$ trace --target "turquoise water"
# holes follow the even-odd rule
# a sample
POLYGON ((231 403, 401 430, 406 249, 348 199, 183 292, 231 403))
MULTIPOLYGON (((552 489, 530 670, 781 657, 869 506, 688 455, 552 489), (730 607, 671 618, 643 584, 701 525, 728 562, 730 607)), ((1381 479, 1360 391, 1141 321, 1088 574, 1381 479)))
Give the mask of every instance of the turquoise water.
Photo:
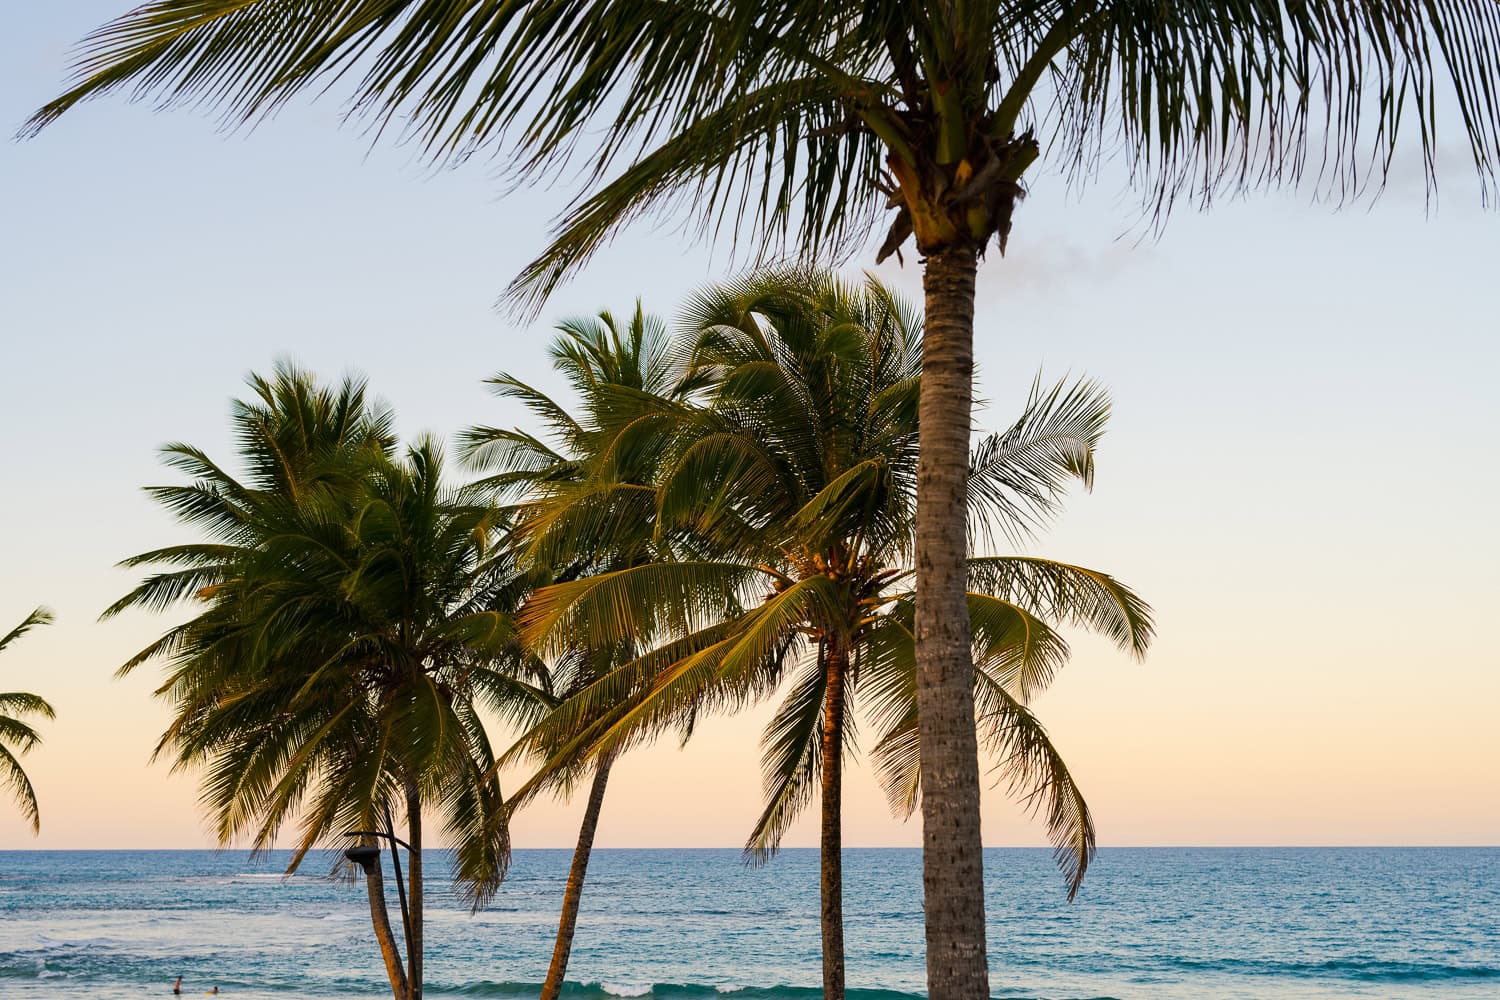
MULTIPOLYGON (((1143 998, 1500 997, 1500 849, 1145 849, 1102 851, 1076 904, 1068 905, 1046 850, 993 850, 985 853, 993 992, 1006 998, 1143 998)), ((232 852, 0 852, 0 998, 80 996, 109 1000, 169 994, 171 978, 182 973, 186 995, 219 986, 222 995, 253 1000, 286 995, 374 1000, 387 995, 362 886, 325 880, 329 859, 311 860, 297 877, 281 878, 275 859, 253 863, 232 852)), ((733 850, 602 850, 595 852, 570 971, 573 1000, 650 996, 662 1000, 815 1000, 819 993, 817 854, 788 850, 765 868, 746 868, 733 850)), ((429 897, 428 997, 534 998, 548 960, 568 851, 518 850, 511 875, 492 907, 470 916, 443 887, 429 897)), ((920 854, 907 850, 846 851, 848 977, 852 1000, 900 1000, 923 991, 920 854)))

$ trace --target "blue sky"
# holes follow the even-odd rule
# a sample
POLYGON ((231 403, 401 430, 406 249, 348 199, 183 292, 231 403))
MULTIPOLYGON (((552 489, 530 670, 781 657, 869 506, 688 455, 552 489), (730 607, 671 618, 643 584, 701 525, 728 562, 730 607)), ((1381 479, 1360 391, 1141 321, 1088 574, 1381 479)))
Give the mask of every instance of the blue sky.
MULTIPOLYGON (((1090 374, 1110 386, 1117 404, 1093 495, 1079 496, 1039 549, 1120 575, 1157 605, 1162 638, 1144 665, 1080 637, 1074 661, 1038 707, 1090 794, 1106 844, 1494 843, 1500 840, 1500 655, 1489 635, 1500 545, 1495 523, 1500 230, 1456 156, 1445 156, 1442 195, 1431 212, 1410 156, 1379 203, 1336 210, 1284 192, 1179 213, 1156 241, 1135 241, 1136 201, 1110 173, 1081 194, 1044 172, 1018 214, 1008 259, 991 258, 981 271, 978 320, 983 424, 999 426, 1016 410, 1033 375, 1090 374)), ((190 779, 146 762, 166 715, 150 696, 154 672, 112 681, 112 670, 165 624, 144 615, 95 625, 97 613, 132 583, 116 559, 183 536, 138 489, 163 480, 154 449, 179 438, 226 454, 226 406, 247 373, 288 355, 328 377, 357 368, 397 407, 405 433, 519 419, 486 394, 479 380, 501 367, 550 386, 543 348, 554 318, 633 303, 670 315, 689 291, 732 270, 728 249, 687 244, 672 225, 631 229, 526 325, 494 311, 495 296, 542 242, 570 187, 505 195, 490 163, 436 172, 402 147, 377 146, 340 122, 337 100, 297 104, 251 133, 224 134, 191 110, 160 114, 116 98, 84 107, 29 143, 0 143, 0 415, 8 458, 0 500, 0 626, 46 602, 61 620, 0 660, 0 687, 45 693, 63 714, 28 765, 42 793, 45 830, 36 842, 0 810, 0 846, 195 846, 206 843, 190 779)), ((739 844, 757 812, 756 735, 762 711, 705 730, 689 749, 655 748, 621 765, 600 831, 601 844, 739 844)), ((125 0, 29 5, 0 39, 0 123, 9 131, 59 88, 69 46, 125 0)), ((918 828, 889 819, 871 782, 855 781, 845 823, 851 844, 916 844, 918 828)), ((1042 831, 997 794, 985 803, 987 843, 1040 843, 1042 831)), ((524 817, 518 844, 571 844, 573 809, 559 804, 524 817)), ((878 273, 912 295, 920 282, 910 254, 878 273)))

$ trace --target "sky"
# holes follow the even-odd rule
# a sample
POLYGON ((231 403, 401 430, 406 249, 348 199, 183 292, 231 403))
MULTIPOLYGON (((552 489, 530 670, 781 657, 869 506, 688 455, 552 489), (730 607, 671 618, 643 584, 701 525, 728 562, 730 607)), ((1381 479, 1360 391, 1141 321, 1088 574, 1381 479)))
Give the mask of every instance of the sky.
MULTIPOLYGON (((1089 636, 1073 636, 1073 660, 1035 706, 1091 802, 1103 845, 1444 845, 1500 843, 1500 655, 1493 639, 1500 538, 1495 522, 1500 219, 1484 210, 1461 155, 1445 155, 1438 201, 1429 205, 1413 156, 1400 161, 1380 201, 1336 210, 1299 193, 1274 193, 1177 212, 1158 239, 1138 240, 1138 201, 1109 170, 1083 192, 1043 171, 1018 214, 1007 258, 992 254, 981 269, 976 327, 983 427, 1002 427, 1017 411, 1034 376, 1090 375, 1108 386, 1116 403, 1092 494, 1077 493, 1034 550, 1116 574, 1155 605, 1160 638, 1139 664, 1089 636)), ((170 616, 96 617, 136 579, 117 560, 190 537, 140 491, 170 479, 155 450, 181 439, 228 457, 227 410, 247 374, 290 356, 327 378, 358 370, 397 408, 404 435, 521 420, 480 383, 501 368, 556 389, 543 351, 556 319, 634 303, 670 317, 694 289, 735 272, 729 248, 691 243, 671 223, 631 228, 526 324, 493 308, 506 282, 541 246, 571 184, 508 194, 486 161, 443 172, 340 123, 337 97, 297 103, 256 130, 225 135, 203 112, 158 113, 116 98, 82 107, 30 142, 0 141, 0 425, 0 630, 45 603, 59 618, 0 657, 0 689, 42 693, 60 713, 25 763, 42 799, 41 836, 0 803, 0 848, 212 847, 193 779, 150 759, 167 719, 155 666, 116 680, 114 669, 170 623, 170 616)), ((600 846, 739 846, 759 812, 758 737, 770 707, 706 723, 685 749, 671 740, 617 763, 597 837, 600 846)), ((0 38, 0 131, 9 133, 61 86, 69 47, 126 0, 80 0, 15 11, 0 38)), ((891 817, 866 768, 846 780, 846 845, 917 846, 920 825, 891 817)), ((991 845, 1044 844, 1044 826, 994 787, 984 795, 984 840, 991 845)), ((517 818, 516 846, 572 846, 581 803, 540 803, 517 818)), ((910 297, 921 291, 912 253, 874 270, 910 297)), ((815 815, 807 816, 787 843, 816 845, 815 815)), ((851 277, 874 265, 872 253, 848 266, 851 277)))

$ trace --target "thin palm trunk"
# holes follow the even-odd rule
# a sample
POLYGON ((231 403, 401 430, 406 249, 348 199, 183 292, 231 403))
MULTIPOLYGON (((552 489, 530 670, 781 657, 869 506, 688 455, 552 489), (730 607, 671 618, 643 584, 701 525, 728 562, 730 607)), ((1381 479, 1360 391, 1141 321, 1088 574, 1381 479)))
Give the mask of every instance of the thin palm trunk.
POLYGON ((972 399, 973 320, 977 258, 972 246, 941 249, 928 256, 924 269, 925 325, 919 407, 919 443, 916 539, 916 647, 923 827, 927 962, 930 1000, 987 1000, 989 994, 985 936, 979 797, 980 780, 972 687, 972 665, 966 592, 967 523, 966 492, 972 399))
POLYGON ((408 778, 406 790, 409 851, 408 856, 408 892, 410 912, 410 930, 407 944, 408 956, 408 1000, 421 1000, 423 988, 423 888, 421 798, 414 781, 408 778))
POLYGON ((596 767, 567 882, 553 954, 539 1000, 558 1000, 564 981, 579 911, 584 883, 613 758, 609 754, 601 756, 596 767))
POLYGON ((826 652, 826 681, 823 724, 821 738, 821 911, 823 990, 823 1000, 843 1000, 845 993, 845 961, 842 908, 841 806, 842 744, 847 656, 835 643, 829 643, 826 652))
POLYGON ((397 840, 397 828, 390 808, 387 804, 384 809, 386 824, 385 830, 391 850, 392 865, 403 930, 403 940, 409 949, 412 933, 410 913, 397 840))
POLYGON ((403 966, 399 949, 390 924, 384 886, 382 865, 378 857, 365 871, 368 896, 373 926, 385 965, 395 1000, 408 1000, 408 982, 403 966))

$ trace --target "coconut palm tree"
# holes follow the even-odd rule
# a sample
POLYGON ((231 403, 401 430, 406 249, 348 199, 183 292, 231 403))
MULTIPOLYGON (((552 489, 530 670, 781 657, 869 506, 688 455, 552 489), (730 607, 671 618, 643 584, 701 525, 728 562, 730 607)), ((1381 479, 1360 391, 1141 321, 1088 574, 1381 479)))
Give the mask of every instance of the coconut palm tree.
POLYGON ((255 851, 268 850, 290 822, 298 827, 289 872, 318 844, 341 844, 353 832, 365 849, 349 854, 366 871, 372 921, 396 1000, 420 1000, 423 981, 424 809, 441 815, 459 889, 476 908, 495 893, 510 858, 506 816, 481 709, 520 719, 546 702, 531 662, 518 650, 506 609, 528 586, 502 547, 504 524, 493 506, 470 502, 444 484, 440 449, 424 439, 397 455, 389 433, 390 413, 367 403, 364 385, 349 380, 336 390, 318 387, 307 374, 283 366, 271 380, 253 379, 256 401, 235 404, 235 429, 245 476, 240 479, 197 449, 179 443, 165 449, 168 464, 192 478, 191 485, 154 488, 155 497, 208 540, 149 552, 126 561, 128 566, 166 566, 106 611, 106 617, 132 607, 163 607, 187 598, 199 611, 125 664, 122 674, 158 657, 169 666, 159 694, 173 706, 174 719, 156 749, 177 767, 203 770, 203 802, 224 845, 247 835, 255 851), (389 840, 402 914, 405 962, 390 924, 376 840, 389 840), (407 872, 399 864, 397 815, 403 816, 407 872))
POLYGON ((439 161, 495 152, 522 181, 551 182, 571 156, 589 164, 584 185, 549 246, 512 285, 515 300, 532 305, 640 214, 673 212, 706 234, 734 228, 761 252, 849 253, 866 247, 882 216, 888 215, 881 258, 913 240, 923 269, 926 310, 916 567, 920 701, 927 788, 923 809, 927 952, 931 1000, 988 997, 978 805, 979 781, 965 606, 965 456, 969 443, 975 274, 979 259, 993 242, 1003 251, 1016 205, 1040 163, 1086 178, 1107 160, 1123 163, 1158 221, 1177 203, 1279 185, 1308 185, 1339 199, 1378 189, 1405 135, 1414 133, 1430 179, 1444 114, 1460 123, 1486 193, 1494 194, 1500 135, 1500 16, 1491 0, 1144 2, 1140 0, 987 0, 742 3, 725 0, 475 0, 461 5, 415 0, 150 0, 85 39, 69 89, 33 116, 23 132, 33 134, 83 99, 123 88, 166 105, 213 102, 235 123, 263 118, 295 95, 340 77, 352 85, 351 115, 417 140, 439 161))
MULTIPOLYGON (((48 702, 36 695, 23 692, 0 693, 0 782, 8 787, 23 814, 29 821, 34 834, 40 831, 40 813, 35 791, 18 759, 41 743, 41 737, 27 721, 27 716, 36 716, 49 720, 55 718, 54 710, 48 702)), ((55 619, 47 608, 38 607, 26 616, 23 621, 0 639, 0 653, 35 627, 51 624, 55 619)))
MULTIPOLYGON (((675 452, 654 486, 655 519, 669 556, 537 589, 520 616, 530 641, 583 634, 602 642, 657 635, 667 642, 576 692, 526 738, 552 760, 532 782, 546 781, 550 765, 571 769, 580 757, 608 757, 715 708, 742 705, 784 688, 788 691, 763 738, 766 803, 745 848, 755 860, 770 857, 796 815, 816 799, 820 805, 823 996, 844 996, 841 848, 842 771, 861 702, 876 730, 874 756, 894 805, 910 812, 920 785, 911 573, 920 322, 876 282, 852 289, 825 275, 769 274, 707 291, 689 309, 688 376, 703 385, 707 406, 663 406, 675 452)), ((1015 791, 1048 807, 1049 830, 1075 893, 1093 853, 1093 828, 1085 802, 1062 759, 1024 703, 1053 676, 1068 651, 1053 625, 1070 620, 1098 629, 1135 654, 1143 653, 1151 635, 1150 611, 1128 588, 1099 572, 1037 558, 972 559, 968 598, 981 725, 1015 791)), ((1107 397, 1087 383, 1037 393, 1012 429, 979 442, 968 479, 980 523, 1016 532, 1051 512, 1067 479, 1091 477, 1093 449, 1108 413, 1107 397)))
MULTIPOLYGON (((624 323, 608 312, 562 322, 550 350, 554 369, 564 377, 576 400, 568 407, 514 376, 502 373, 488 380, 498 396, 520 402, 542 426, 545 438, 524 430, 477 426, 463 436, 469 462, 489 474, 477 485, 510 502, 514 524, 512 541, 519 559, 560 581, 638 565, 661 555, 653 535, 655 479, 672 442, 657 429, 663 420, 653 407, 671 404, 691 391, 667 356, 668 336, 660 320, 645 314, 639 303, 624 323)), ((557 1000, 563 986, 592 849, 614 757, 608 754, 551 772, 553 781, 532 783, 524 796, 512 796, 508 806, 514 810, 545 790, 569 791, 592 768, 586 804, 565 890, 553 952, 540 1000, 557 1000)), ((558 700, 572 697, 630 658, 635 644, 627 641, 596 647, 583 640, 563 644, 553 662, 553 691, 558 700)), ((537 753, 546 760, 555 752, 544 748, 537 753)))

